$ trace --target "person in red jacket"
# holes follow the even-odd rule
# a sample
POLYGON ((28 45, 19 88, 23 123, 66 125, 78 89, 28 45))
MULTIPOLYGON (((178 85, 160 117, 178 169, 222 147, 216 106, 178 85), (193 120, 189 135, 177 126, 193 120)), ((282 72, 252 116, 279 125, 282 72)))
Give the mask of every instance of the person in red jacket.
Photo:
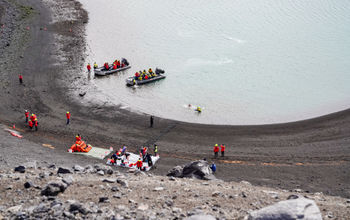
POLYGON ((19 81, 21 85, 23 82, 23 77, 20 73, 19 76, 19 81))
POLYGON ((221 147, 221 156, 224 157, 225 149, 225 144, 222 144, 221 147))
POLYGON ((30 119, 33 123, 34 122, 36 118, 37 118, 35 114, 31 114, 30 119))
POLYGON ((29 128, 32 129, 33 127, 33 121, 30 120, 28 123, 29 128))
POLYGON ((136 163, 137 168, 140 170, 142 169, 143 161, 142 163, 141 158, 139 158, 139 159, 136 163))
POLYGON ((34 122, 35 131, 39 130, 38 129, 38 120, 36 118, 34 122))
POLYGON ((26 123, 28 123, 29 114, 28 110, 25 110, 25 113, 26 123))
POLYGON ((91 67, 90 63, 88 63, 87 68, 88 72, 90 72, 91 71, 91 67))
POLYGON ((66 124, 68 125, 70 121, 71 113, 70 112, 66 112, 66 116, 67 120, 66 124))
POLYGON ((214 148, 213 152, 214 150, 214 155, 216 159, 218 156, 219 148, 218 144, 215 144, 214 148))
POLYGON ((117 66, 115 62, 113 65, 113 68, 114 70, 117 69, 117 66))

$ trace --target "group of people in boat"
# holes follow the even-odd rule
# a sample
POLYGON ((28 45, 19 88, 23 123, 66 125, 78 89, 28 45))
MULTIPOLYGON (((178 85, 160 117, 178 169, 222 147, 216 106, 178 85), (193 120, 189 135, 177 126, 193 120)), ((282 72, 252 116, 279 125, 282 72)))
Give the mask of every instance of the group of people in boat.
MULTIPOLYGON (((104 66, 103 70, 108 70, 112 69, 114 70, 120 68, 122 68, 129 65, 128 61, 127 60, 123 58, 121 61, 116 59, 111 66, 107 61, 106 63, 105 61, 104 66)), ((97 63, 95 61, 92 68, 97 69, 98 67, 97 63)), ((91 68, 90 62, 87 66, 88 71, 90 72, 91 68)))
POLYGON ((150 79, 157 76, 157 73, 153 72, 153 71, 150 67, 147 73, 146 70, 140 71, 135 73, 134 79, 137 80, 142 81, 140 80, 145 80, 150 79))

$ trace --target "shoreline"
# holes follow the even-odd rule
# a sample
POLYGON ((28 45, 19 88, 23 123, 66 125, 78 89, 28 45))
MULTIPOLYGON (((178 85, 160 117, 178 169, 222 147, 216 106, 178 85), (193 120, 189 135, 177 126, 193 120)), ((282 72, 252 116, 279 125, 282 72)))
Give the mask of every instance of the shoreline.
MULTIPOLYGON (((51 14, 43 4, 34 0, 26 1, 17 1, 23 4, 30 4, 36 13, 30 25, 31 37, 20 64, 14 71, 12 63, 21 56, 19 51, 14 59, 6 58, 7 63, 1 63, 2 81, 0 100, 2 104, 0 108, 0 122, 9 125, 16 124, 17 129, 22 132, 24 138, 37 143, 45 143, 55 146, 54 154, 65 155, 68 148, 74 141, 74 135, 79 132, 84 139, 95 146, 103 147, 127 145, 130 150, 137 151, 141 145, 157 143, 162 157, 153 173, 163 175, 174 166, 185 163, 190 160, 206 158, 212 161, 212 145, 225 143, 227 148, 225 160, 214 160, 218 166, 217 177, 229 181, 246 180, 256 185, 272 186, 284 189, 300 188, 311 191, 322 191, 328 194, 350 197, 350 177, 346 174, 350 167, 349 135, 350 131, 350 109, 312 119, 287 123, 267 125, 251 125, 247 126, 195 124, 159 118, 155 118, 154 128, 149 129, 149 116, 144 114, 140 115, 118 107, 90 103, 89 109, 78 102, 81 97, 69 97, 69 92, 74 88, 66 86, 65 81, 73 80, 73 85, 84 87, 85 76, 73 75, 80 70, 85 58, 85 37, 83 32, 88 21, 86 12, 79 4, 74 2, 65 6, 79 10, 79 15, 86 15, 80 22, 71 19, 50 23, 51 14), (40 122, 39 132, 30 132, 23 122, 25 108, 37 114, 40 122), (65 111, 70 111, 72 114, 71 125, 65 126, 65 111), (23 72, 24 86, 18 85, 18 72, 23 72), (57 35, 61 37, 61 41, 56 40, 57 35), (62 48, 57 50, 57 46, 63 44, 62 48), (47 27, 47 32, 39 28, 47 27), (71 69, 64 66, 76 66, 71 69)), ((59 1, 53 10, 64 11, 63 1, 59 1)), ((46 160, 52 155, 43 155, 46 160)))

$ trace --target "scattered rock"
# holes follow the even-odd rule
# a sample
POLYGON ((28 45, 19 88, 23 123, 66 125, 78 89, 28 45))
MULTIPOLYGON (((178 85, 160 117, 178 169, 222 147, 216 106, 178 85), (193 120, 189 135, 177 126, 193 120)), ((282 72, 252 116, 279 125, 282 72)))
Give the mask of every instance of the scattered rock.
POLYGON ((120 191, 118 187, 117 186, 113 186, 111 189, 113 192, 120 191))
POLYGON ((69 168, 67 168, 59 167, 57 173, 58 174, 65 174, 72 173, 69 168))
POLYGON ((76 165, 73 166, 73 170, 76 172, 83 172, 84 170, 85 169, 81 166, 76 164, 76 165))
POLYGON ((33 186, 33 183, 29 181, 27 182, 25 182, 24 185, 25 188, 29 188, 33 186))
POLYGON ((213 192, 212 195, 212 197, 217 197, 223 193, 219 192, 215 191, 217 192, 213 192))
POLYGON ((149 209, 147 208, 149 208, 147 204, 142 203, 136 208, 139 210, 144 211, 149 209))
POLYGON ((96 173, 102 176, 104 176, 104 171, 102 170, 100 170, 96 173))
POLYGON ((297 199, 300 197, 297 195, 292 195, 294 194, 290 195, 289 195, 287 199, 288 200, 293 199, 297 199))
POLYGON ((104 203, 109 202, 109 198, 107 197, 100 197, 99 199, 99 203, 104 203))
POLYGON ((262 220, 267 219, 271 220, 284 219, 303 219, 322 220, 322 216, 320 211, 318 207, 314 201, 301 197, 301 198, 282 201, 272 205, 250 213, 247 220, 262 220))
POLYGON ((171 200, 169 199, 165 201, 165 204, 170 207, 173 206, 174 202, 171 200))
POLYGON ((171 181, 176 181, 176 178, 172 176, 168 179, 171 181))
POLYGON ((77 202, 72 202, 74 203, 70 204, 69 208, 69 212, 72 212, 70 213, 78 211, 80 213, 84 215, 88 214, 88 211, 81 203, 77 202))
POLYGON ((15 167, 14 170, 16 172, 25 173, 25 169, 27 169, 25 167, 21 165, 22 166, 15 167))
POLYGON ((117 193, 113 195, 114 198, 121 199, 121 197, 122 197, 120 193, 117 193))
POLYGON ((193 215, 191 216, 183 219, 186 220, 216 220, 216 218, 211 215, 193 215))
POLYGON ((60 193, 62 193, 66 190, 67 186, 65 183, 56 181, 52 181, 54 182, 49 182, 41 192, 41 195, 44 196, 56 196, 60 193))
POLYGON ((11 213, 15 213, 19 212, 22 207, 22 205, 16 205, 18 206, 13 206, 7 209, 6 211, 11 213))
POLYGON ((103 179, 102 182, 113 183, 117 182, 117 179, 113 178, 105 178, 107 179, 103 179))
POLYGON ((66 176, 61 180, 68 185, 68 186, 72 184, 74 182, 74 178, 70 175, 68 176, 66 176))
POLYGON ((162 187, 157 187, 152 190, 154 191, 161 191, 165 189, 162 187))
POLYGON ((122 185, 124 187, 128 188, 129 186, 127 181, 122 179, 118 179, 117 182, 118 183, 122 185))

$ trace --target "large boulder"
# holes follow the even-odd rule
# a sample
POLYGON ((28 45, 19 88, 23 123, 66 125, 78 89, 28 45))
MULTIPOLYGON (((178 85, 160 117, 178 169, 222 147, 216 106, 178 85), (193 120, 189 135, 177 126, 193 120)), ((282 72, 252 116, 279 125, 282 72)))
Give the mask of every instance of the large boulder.
POLYGON ((56 196, 60 193, 63 193, 66 189, 68 187, 67 184, 64 183, 59 181, 51 181, 53 182, 49 182, 41 192, 41 195, 44 196, 56 196))
POLYGON ((287 220, 322 220, 322 216, 320 211, 316 203, 312 200, 302 197, 300 198, 287 200, 285 201, 281 201, 275 204, 266 207, 256 211, 251 212, 248 217, 247 220, 278 220, 282 219, 287 220))
POLYGON ((207 161, 203 160, 198 160, 200 161, 195 161, 185 165, 184 167, 177 166, 168 172, 167 176, 182 177, 192 178, 209 180, 216 179, 212 172, 211 168, 207 161))

